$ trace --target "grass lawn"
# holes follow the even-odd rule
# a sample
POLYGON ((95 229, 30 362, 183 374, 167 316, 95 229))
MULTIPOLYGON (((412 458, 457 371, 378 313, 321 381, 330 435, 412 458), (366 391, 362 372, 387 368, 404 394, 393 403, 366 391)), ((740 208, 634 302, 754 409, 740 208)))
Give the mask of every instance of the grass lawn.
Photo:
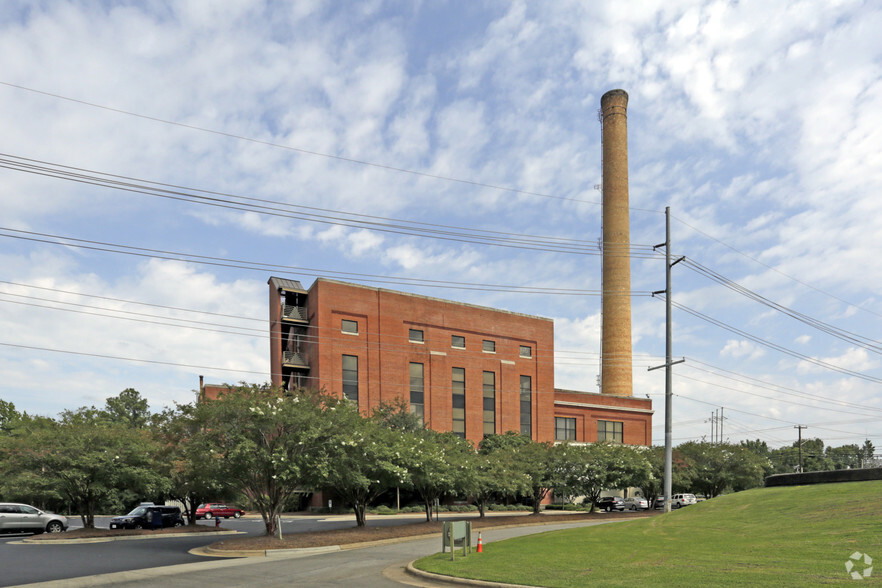
MULTIPOLYGON (((485 544, 483 553, 450 561, 450 554, 437 554, 415 562, 416 568, 434 573, 516 584, 556 587, 585 586, 811 586, 831 584, 882 585, 882 480, 793 487, 763 488, 723 496, 659 516, 614 524, 552 532, 485 544), (845 563, 854 552, 865 553, 878 562, 878 570, 857 584, 846 571, 845 563)), ((863 572, 864 561, 855 562, 854 571, 863 572)))

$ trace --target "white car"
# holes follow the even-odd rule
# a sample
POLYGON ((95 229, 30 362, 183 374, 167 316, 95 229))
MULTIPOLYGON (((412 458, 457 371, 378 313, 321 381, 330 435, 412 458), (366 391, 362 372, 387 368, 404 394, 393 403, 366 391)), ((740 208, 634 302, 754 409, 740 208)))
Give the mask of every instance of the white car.
POLYGON ((624 499, 625 507, 628 510, 648 510, 650 506, 646 498, 640 497, 630 497, 624 499))
POLYGON ((671 508, 679 508, 685 506, 696 504, 697 500, 694 494, 685 493, 681 494, 676 494, 672 496, 671 504, 671 508))

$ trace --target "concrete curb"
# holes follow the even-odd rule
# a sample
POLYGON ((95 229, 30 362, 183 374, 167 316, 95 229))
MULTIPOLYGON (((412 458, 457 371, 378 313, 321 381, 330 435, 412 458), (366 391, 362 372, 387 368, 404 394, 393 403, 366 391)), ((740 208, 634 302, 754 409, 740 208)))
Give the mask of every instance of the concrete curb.
POLYGON ((405 569, 406 573, 414 577, 424 580, 442 584, 476 586, 500 588, 541 588, 528 585, 501 583, 441 575, 419 570, 412 565, 413 561, 408 563, 405 569))

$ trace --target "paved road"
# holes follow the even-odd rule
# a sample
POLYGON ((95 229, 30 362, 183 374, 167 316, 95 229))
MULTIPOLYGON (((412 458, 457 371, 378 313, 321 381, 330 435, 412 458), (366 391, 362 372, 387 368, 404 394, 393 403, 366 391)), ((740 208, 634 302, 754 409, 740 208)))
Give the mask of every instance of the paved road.
MULTIPOLYGON (((205 557, 189 554, 190 550, 216 542, 219 538, 213 534, 208 536, 200 534, 178 537, 77 544, 21 544, 21 536, 0 536, 0 587, 74 578, 91 575, 140 570, 162 569, 183 564, 194 564, 205 561, 205 557)), ((282 518, 283 533, 308 532, 353 527, 353 516, 297 515, 282 518)), ((261 518, 249 518, 222 520, 221 528, 232 529, 251 535, 263 535, 264 527, 261 518)), ((424 515, 400 516, 393 517, 372 517, 368 519, 369 526, 401 525, 424 520, 424 515)), ((110 517, 97 517, 96 527, 107 527, 110 517)), ((200 525, 213 526, 215 521, 198 521, 200 525)), ((72 527, 79 526, 79 519, 71 519, 72 527)), ((462 517, 452 512, 450 518, 462 517)), ((438 549, 432 548, 428 553, 438 549)))
MULTIPOLYGON (((268 588, 297 585, 316 587, 334 586, 371 587, 400 587, 402 582, 431 587, 432 583, 422 583, 403 575, 401 571, 408 561, 440 551, 440 536, 432 539, 414 540, 396 544, 341 551, 301 557, 252 558, 211 560, 172 566, 157 567, 126 572, 78 578, 40 584, 30 584, 31 588, 71 588, 99 586, 131 587, 148 585, 172 588, 188 588, 204 586, 242 586, 268 588)), ((566 528, 604 524, 600 522, 550 525, 482 531, 484 543, 530 534, 566 528)), ((480 557, 476 554, 469 557, 480 557)))

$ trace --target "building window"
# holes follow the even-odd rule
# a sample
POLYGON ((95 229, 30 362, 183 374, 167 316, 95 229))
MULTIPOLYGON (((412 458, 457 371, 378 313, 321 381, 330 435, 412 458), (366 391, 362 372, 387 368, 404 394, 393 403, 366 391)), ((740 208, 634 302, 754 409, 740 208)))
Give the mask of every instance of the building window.
POLYGON ((454 434, 465 439, 465 369, 454 367, 452 370, 452 410, 453 420, 452 425, 454 434))
POLYGON ((422 330, 414 329, 409 329, 409 342, 422 343, 424 342, 424 333, 422 330))
POLYGON ((484 436, 491 435, 496 433, 495 418, 495 393, 496 389, 495 382, 495 372, 484 371, 483 374, 483 432, 484 436))
POLYGON ((483 351, 490 353, 495 353, 496 349, 495 341, 489 340, 483 340, 483 351))
POLYGON ((358 322, 352 320, 342 319, 341 330, 343 333, 354 334, 358 334, 358 322))
POLYGON ((342 373, 343 393, 344 397, 358 404, 358 356, 342 355, 342 373))
POLYGON ((453 335, 451 338, 451 347, 461 349, 465 349, 465 337, 461 336, 453 335))
POLYGON ((529 346, 525 346, 521 345, 519 348, 519 356, 523 358, 531 358, 532 356, 532 348, 529 346))
POLYGON ((520 375, 520 432, 522 436, 528 437, 532 437, 532 385, 530 376, 520 375))
POLYGON ((421 363, 409 363, 410 379, 410 412, 415 415, 419 420, 420 424, 424 424, 424 365, 421 363))
POLYGON ((598 420, 598 441, 611 441, 615 443, 623 443, 623 422, 615 421, 608 421, 598 420))
POLYGON ((555 417, 555 441, 574 441, 576 438, 576 418, 555 417))

